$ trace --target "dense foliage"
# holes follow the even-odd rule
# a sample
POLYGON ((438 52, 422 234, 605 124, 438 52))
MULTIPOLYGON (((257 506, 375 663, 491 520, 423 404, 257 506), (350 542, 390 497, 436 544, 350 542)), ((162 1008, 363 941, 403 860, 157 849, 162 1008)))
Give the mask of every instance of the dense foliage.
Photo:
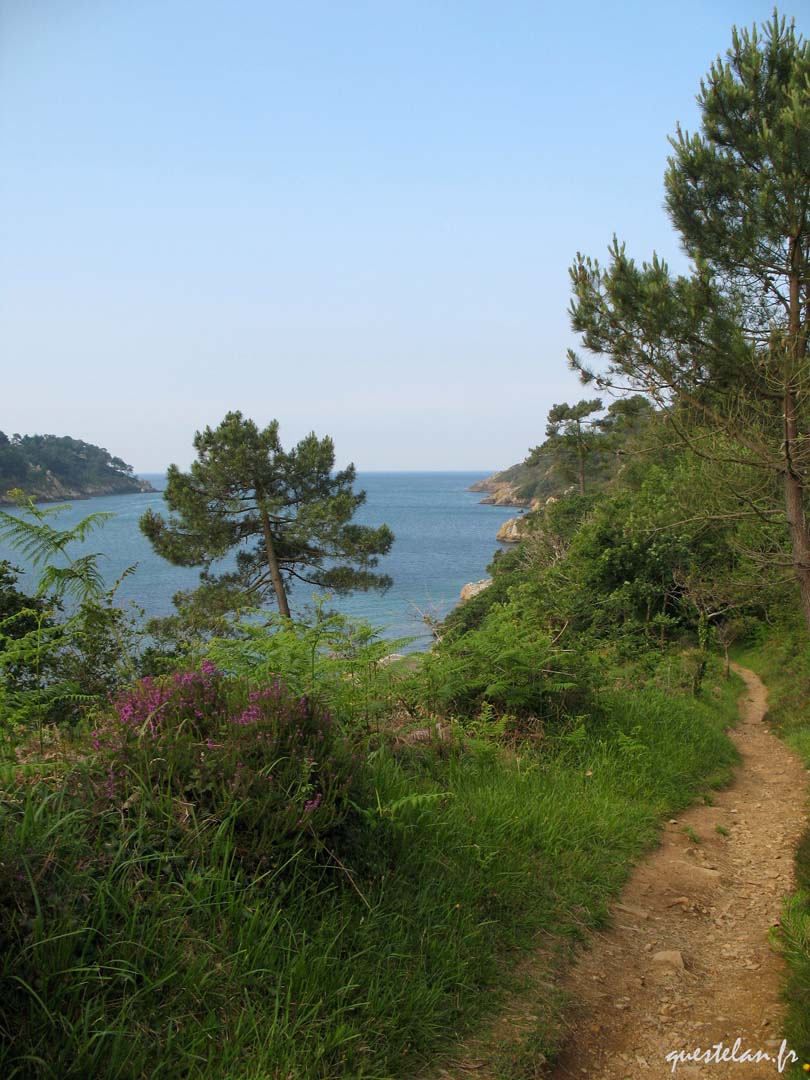
POLYGON ((735 30, 726 58, 716 60, 700 88, 701 132, 693 134, 678 129, 665 179, 667 209, 691 262, 691 273, 675 277, 657 255, 639 266, 615 239, 606 266, 580 254, 572 267, 572 323, 587 351, 603 362, 593 371, 572 352, 572 364, 599 387, 639 388, 663 406, 678 408, 680 433, 695 446, 690 420, 715 436, 698 447, 705 456, 747 468, 746 485, 735 490, 746 498, 748 514, 780 519, 791 549, 779 555, 795 576, 806 622, 810 629, 810 520, 807 513, 810 482, 810 320, 810 43, 775 13, 762 33, 735 30))
MULTIPOLYGON (((196 774, 192 744, 173 723, 164 738, 173 765, 163 764, 147 727, 140 739, 144 758, 124 784, 85 740, 75 746, 67 778, 56 760, 38 777, 7 771, 0 823, 0 942, 0 1064, 4 1075, 73 1077, 222 1076, 237 1078, 296 1075, 322 1078, 408 1075, 510 983, 493 961, 505 950, 531 945, 537 932, 557 944, 560 960, 587 928, 605 925, 607 899, 623 881, 626 864, 654 839, 657 818, 683 805, 704 784, 722 782, 734 756, 721 728, 733 714, 735 689, 718 685, 722 706, 674 700, 657 692, 606 698, 601 729, 589 737, 574 727, 543 751, 505 752, 486 734, 425 746, 375 740, 348 772, 352 809, 340 823, 329 808, 313 834, 307 826, 324 804, 283 817, 281 806, 269 808, 292 843, 258 866, 245 854, 269 838, 269 822, 247 817, 245 798, 225 799, 247 725, 205 719, 206 729, 217 729, 224 775, 210 791, 196 774), (162 785, 168 768, 177 781, 162 785)), ((115 733, 130 704, 138 715, 153 686, 120 698, 107 720, 115 733)), ((555 1013, 538 1014, 537 1037, 548 1051, 558 1036, 555 1013)), ((282 715, 296 707, 287 697, 269 725, 276 740, 282 715)), ((253 765, 284 754, 256 743, 253 765)), ((127 734, 127 761, 137 761, 138 737, 127 734)), ((303 798, 291 773, 272 767, 303 798)), ((198 675, 185 696, 204 696, 198 675)), ((186 692, 169 682, 162 693, 186 692)))
POLYGON ((625 444, 647 427, 654 413, 653 406, 643 394, 635 394, 615 400, 604 410, 601 399, 583 400, 572 405, 561 403, 553 406, 548 414, 545 441, 531 449, 524 461, 496 474, 498 482, 510 484, 516 502, 528 504, 559 497, 578 488, 580 493, 601 487, 622 469, 625 444))
POLYGON ((0 431, 0 502, 8 501, 7 493, 13 489, 19 489, 36 498, 45 500, 64 497, 66 492, 76 494, 126 493, 145 489, 143 483, 132 475, 132 467, 102 448, 67 436, 43 435, 14 435, 10 438, 0 431))
POLYGON ((15 515, 0 510, 0 538, 10 541, 40 572, 34 596, 19 591, 16 576, 4 563, 0 567, 0 713, 4 731, 41 727, 51 721, 76 721, 127 678, 133 678, 142 632, 114 601, 119 582, 108 589, 98 568, 99 553, 75 554, 75 546, 83 543, 111 515, 91 514, 70 529, 59 529, 56 523, 63 507, 42 508, 21 496, 21 514, 15 515))
POLYGON ((102 802, 127 809, 137 800, 141 813, 151 814, 168 800, 175 800, 193 821, 231 816, 237 853, 253 870, 283 860, 335 828, 348 810, 347 791, 358 764, 335 732, 331 718, 306 697, 292 695, 279 679, 266 683, 225 677, 211 661, 204 660, 196 670, 180 671, 158 680, 148 677, 117 694, 91 734, 94 767, 88 776, 102 777, 102 802))

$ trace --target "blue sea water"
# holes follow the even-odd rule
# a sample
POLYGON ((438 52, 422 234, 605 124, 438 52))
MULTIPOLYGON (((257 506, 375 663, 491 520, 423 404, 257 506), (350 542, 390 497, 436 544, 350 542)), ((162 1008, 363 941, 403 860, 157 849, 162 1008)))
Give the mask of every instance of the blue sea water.
MULTIPOLYGON (((368 499, 355 518, 360 523, 374 525, 388 523, 396 537, 392 552, 380 562, 380 570, 393 578, 393 586, 386 593, 368 592, 334 599, 329 606, 379 627, 386 638, 416 637, 412 647, 422 647, 430 639, 421 613, 441 618, 458 602, 462 585, 482 578, 497 546, 495 536, 501 524, 516 512, 512 509, 480 504, 481 494, 468 491, 470 485, 489 474, 484 472, 371 472, 358 474, 357 485, 366 491, 368 499)), ((160 492, 89 499, 74 503, 56 520, 61 528, 72 525, 91 512, 108 511, 116 515, 88 539, 85 550, 102 553, 105 577, 112 584, 129 565, 137 564, 137 571, 123 581, 117 594, 120 603, 134 602, 150 616, 170 614, 174 592, 197 586, 198 570, 172 566, 154 553, 148 540, 140 533, 137 522, 146 509, 164 510, 160 492)), ((290 596, 294 614, 303 612, 317 591, 297 582, 290 596)), ((27 570, 23 585, 29 592, 36 575, 7 544, 0 544, 0 557, 27 570)), ((165 476, 148 474, 144 476, 160 491, 165 486, 165 476)))

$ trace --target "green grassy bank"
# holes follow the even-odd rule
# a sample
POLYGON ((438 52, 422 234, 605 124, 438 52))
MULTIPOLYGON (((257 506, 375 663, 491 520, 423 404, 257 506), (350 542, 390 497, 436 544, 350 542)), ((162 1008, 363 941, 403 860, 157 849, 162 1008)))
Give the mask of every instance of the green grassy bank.
MULTIPOLYGON (((57 753, 47 766, 47 776, 7 769, 0 799, 1 1075, 12 1077, 93 1078, 385 1078, 410 1076, 446 1043, 499 1003, 504 967, 494 962, 545 940, 566 944, 605 921, 607 902, 622 884, 630 864, 655 840, 657 823, 707 787, 725 782, 736 755, 722 729, 733 721, 739 684, 712 675, 699 700, 647 691, 601 694, 598 716, 576 721, 530 750, 467 738, 406 747, 382 739, 366 746, 351 787, 352 809, 321 842, 299 847, 274 864, 251 869, 243 862, 244 824, 236 812, 209 816, 149 787, 106 810, 63 776, 57 753)), ((537 1045, 550 1051, 553 1034, 539 1032, 537 1045)))

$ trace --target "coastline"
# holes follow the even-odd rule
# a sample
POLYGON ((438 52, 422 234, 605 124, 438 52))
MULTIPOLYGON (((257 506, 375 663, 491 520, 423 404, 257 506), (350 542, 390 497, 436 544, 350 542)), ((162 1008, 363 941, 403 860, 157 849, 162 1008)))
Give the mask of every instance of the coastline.
POLYGON ((513 470, 511 469, 498 471, 484 479, 476 482, 470 486, 469 490, 477 493, 481 492, 485 493, 485 497, 480 500, 481 504, 505 507, 520 507, 527 508, 531 505, 531 501, 519 496, 517 486, 513 480, 500 478, 513 470))
MULTIPOLYGON (((432 638, 422 618, 423 613, 441 620, 455 607, 465 584, 482 579, 495 551, 501 547, 494 538, 500 526, 514 511, 493 506, 483 506, 467 487, 487 474, 483 471, 418 471, 358 472, 357 486, 367 491, 367 501, 357 514, 361 523, 387 522, 396 535, 396 544, 381 568, 395 580, 392 588, 384 592, 360 592, 331 599, 329 608, 377 628, 385 639, 414 638, 407 651, 428 649, 432 638)), ((77 500, 60 518, 60 527, 71 527, 92 511, 114 512, 86 549, 102 552, 104 577, 112 585, 126 568, 137 563, 138 571, 121 582, 117 595, 119 603, 145 609, 148 618, 172 614, 172 598, 178 591, 194 589, 199 583, 199 569, 174 566, 157 556, 137 524, 145 509, 164 510, 161 473, 140 473, 157 490, 134 498, 115 495, 77 500)), ((314 601, 316 590, 303 585, 294 591, 294 607, 302 616, 314 601)), ((38 571, 6 545, 0 543, 0 559, 9 558, 36 582, 38 571)), ((12 506, 5 511, 17 516, 20 508, 12 506)), ((227 562, 217 570, 228 570, 227 562)))
POLYGON ((15 488, 6 489, 0 496, 0 506, 17 506, 17 501, 9 496, 8 491, 13 490, 20 490, 37 505, 90 500, 94 498, 103 498, 116 496, 158 493, 157 489, 147 480, 133 479, 133 485, 121 488, 112 484, 106 485, 101 485, 83 489, 60 487, 47 493, 35 491, 25 491, 21 488, 15 488))

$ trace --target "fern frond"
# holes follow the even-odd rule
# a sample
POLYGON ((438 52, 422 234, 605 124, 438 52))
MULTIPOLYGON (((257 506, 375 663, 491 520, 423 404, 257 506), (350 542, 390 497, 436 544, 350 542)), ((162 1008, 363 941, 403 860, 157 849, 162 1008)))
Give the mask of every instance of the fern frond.
POLYGON ((42 572, 37 590, 38 596, 49 594, 60 598, 67 594, 73 596, 78 600, 99 597, 105 590, 105 583, 97 565, 97 560, 102 557, 100 552, 79 557, 66 567, 48 565, 42 572))
POLYGON ((50 524, 50 520, 69 508, 69 504, 44 508, 36 506, 30 498, 15 490, 11 493, 24 511, 24 516, 17 516, 6 511, 0 511, 0 539, 8 542, 36 566, 58 555, 64 555, 66 548, 75 543, 81 543, 96 529, 102 527, 108 518, 116 516, 110 512, 99 512, 88 515, 71 528, 60 530, 50 524))

